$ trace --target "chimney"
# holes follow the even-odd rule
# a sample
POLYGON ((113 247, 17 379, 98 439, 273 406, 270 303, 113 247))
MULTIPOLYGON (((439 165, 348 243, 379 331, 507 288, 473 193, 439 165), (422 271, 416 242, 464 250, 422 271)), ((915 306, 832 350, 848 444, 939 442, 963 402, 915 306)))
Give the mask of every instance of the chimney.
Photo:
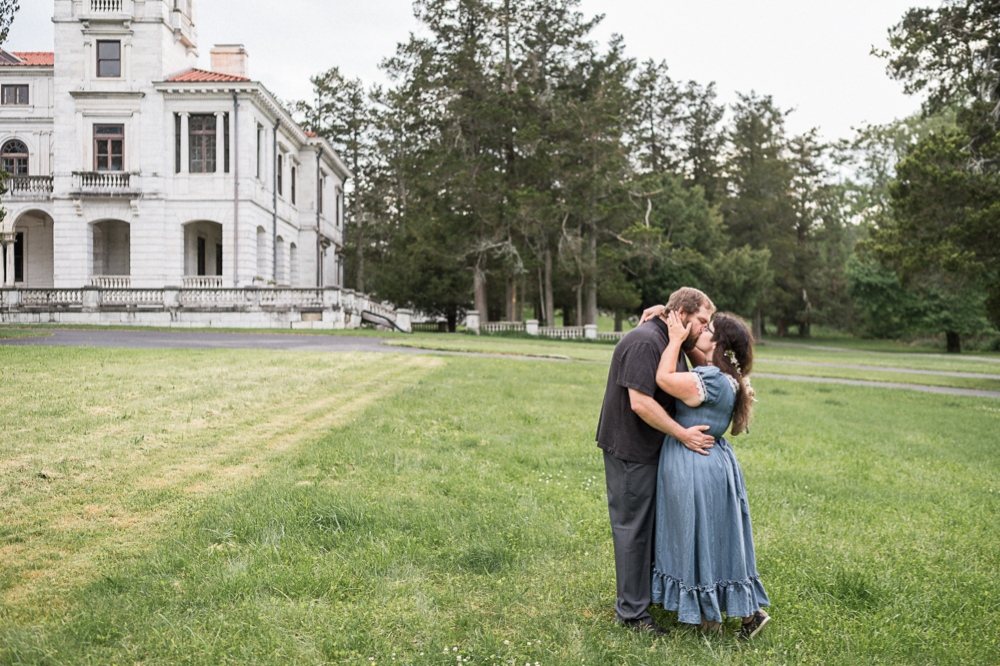
POLYGON ((231 45, 216 45, 211 51, 211 68, 213 72, 248 78, 248 55, 243 45, 239 44, 231 45))

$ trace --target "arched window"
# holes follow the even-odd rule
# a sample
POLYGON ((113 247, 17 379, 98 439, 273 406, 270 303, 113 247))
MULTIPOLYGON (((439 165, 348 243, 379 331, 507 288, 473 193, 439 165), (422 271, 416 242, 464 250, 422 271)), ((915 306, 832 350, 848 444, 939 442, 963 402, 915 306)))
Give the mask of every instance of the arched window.
POLYGON ((21 140, 10 140, 4 144, 1 152, 3 169, 12 175, 28 175, 28 150, 26 145, 21 140))

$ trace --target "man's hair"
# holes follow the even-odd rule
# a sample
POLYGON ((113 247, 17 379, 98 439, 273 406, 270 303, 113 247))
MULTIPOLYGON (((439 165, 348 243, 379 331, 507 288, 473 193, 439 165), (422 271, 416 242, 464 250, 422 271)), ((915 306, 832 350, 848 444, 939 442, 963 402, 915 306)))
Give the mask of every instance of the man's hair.
POLYGON ((697 312, 703 307, 707 307, 713 314, 716 308, 708 296, 698 289, 687 287, 683 287, 672 293, 666 306, 666 311, 677 311, 683 309, 686 314, 693 314, 697 312))

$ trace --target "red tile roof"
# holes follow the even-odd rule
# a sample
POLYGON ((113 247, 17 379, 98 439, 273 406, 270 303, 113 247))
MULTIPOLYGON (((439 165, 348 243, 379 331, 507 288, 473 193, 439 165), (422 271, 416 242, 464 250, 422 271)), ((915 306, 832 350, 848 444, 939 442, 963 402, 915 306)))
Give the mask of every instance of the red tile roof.
POLYGON ((18 63, 0 63, 0 65, 7 66, 54 66, 54 52, 14 52, 11 54, 23 61, 18 63))
POLYGON ((250 79, 227 74, 207 71, 199 69, 192 69, 184 73, 168 79, 169 82, 249 82, 250 79))
POLYGON ((315 138, 317 137, 317 134, 313 132, 309 131, 305 131, 305 133, 308 137, 315 138))

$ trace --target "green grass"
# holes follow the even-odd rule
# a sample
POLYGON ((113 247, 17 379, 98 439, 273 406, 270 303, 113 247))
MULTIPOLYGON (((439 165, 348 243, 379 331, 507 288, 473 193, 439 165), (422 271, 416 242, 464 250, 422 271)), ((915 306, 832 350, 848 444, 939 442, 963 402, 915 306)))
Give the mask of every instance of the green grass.
MULTIPOLYGON (((826 333, 803 339, 793 335, 781 338, 774 336, 765 336, 765 341, 784 344, 838 348, 856 351, 888 352, 892 353, 901 352, 916 354, 943 354, 947 351, 944 341, 923 339, 909 342, 893 340, 871 339, 862 338, 845 334, 826 333)), ((964 346, 963 356, 982 356, 1000 359, 1000 352, 970 350, 964 346)))
POLYGON ((995 663, 998 652, 1000 454, 992 434, 1000 425, 1000 401, 758 379, 759 402, 751 436, 736 439, 753 511, 759 568, 772 600, 774 622, 748 647, 729 637, 703 637, 656 613, 675 633, 656 641, 613 627, 614 573, 600 453, 592 441, 607 371, 604 365, 474 358, 213 351, 193 352, 0 348, 5 426, 0 435, 0 595, 0 664, 275 663, 455 664, 460 653, 472 664, 718 664, 995 663), (41 480, 43 468, 64 476, 41 480))
POLYGON ((803 365, 759 360, 754 367, 754 372, 773 374, 831 378, 912 384, 993 391, 1000 391, 1000 379, 974 378, 883 371, 803 365))
POLYGON ((755 349, 755 358, 763 360, 782 361, 804 361, 808 362, 890 367, 925 370, 974 373, 1000 375, 1000 363, 989 360, 978 360, 964 356, 948 356, 916 355, 894 352, 850 352, 830 351, 796 347, 777 347, 766 345, 757 345, 755 349))
POLYGON ((24 338, 29 337, 40 337, 52 335, 51 333, 43 331, 25 329, 5 328, 0 328, 0 339, 24 338))
MULTIPOLYGON (((803 348, 778 347, 763 345, 757 348, 758 371, 766 373, 867 380, 986 390, 1000 391, 1000 379, 927 375, 893 372, 892 368, 986 374, 1000 377, 1000 363, 886 353, 847 354, 834 351, 826 352, 803 348), (814 363, 860 365, 887 368, 884 370, 868 370, 783 363, 780 361, 798 361, 814 363)), ((386 344, 433 350, 490 354, 532 356, 609 363, 613 353, 613 346, 608 343, 517 338, 498 336, 464 336, 457 338, 430 338, 391 340, 386 344)))
POLYGON ((498 336, 485 336, 481 337, 463 336, 461 339, 409 339, 388 341, 389 345, 426 349, 430 350, 540 357, 589 361, 610 362, 615 347, 609 343, 590 343, 571 341, 513 338, 498 336))

